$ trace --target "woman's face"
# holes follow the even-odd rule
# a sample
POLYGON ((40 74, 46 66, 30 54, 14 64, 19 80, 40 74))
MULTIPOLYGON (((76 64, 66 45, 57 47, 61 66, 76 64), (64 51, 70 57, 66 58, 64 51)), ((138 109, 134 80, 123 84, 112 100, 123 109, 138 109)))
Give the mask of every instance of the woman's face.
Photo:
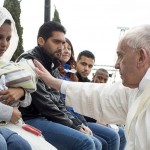
POLYGON ((71 46, 66 42, 63 50, 62 51, 61 58, 60 56, 60 61, 63 63, 67 63, 71 57, 71 46))
POLYGON ((11 27, 12 26, 6 23, 4 23, 0 28, 0 57, 3 55, 8 48, 10 44, 11 34, 11 30, 12 32, 11 27))

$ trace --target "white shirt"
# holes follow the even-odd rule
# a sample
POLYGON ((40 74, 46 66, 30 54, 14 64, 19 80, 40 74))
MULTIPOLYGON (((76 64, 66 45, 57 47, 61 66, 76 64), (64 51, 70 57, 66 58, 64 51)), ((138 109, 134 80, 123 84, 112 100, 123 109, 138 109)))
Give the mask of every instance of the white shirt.
POLYGON ((132 89, 125 87, 120 83, 115 83, 111 85, 106 84, 92 83, 84 83, 68 82, 64 81, 61 87, 61 91, 66 95, 66 104, 73 106, 74 110, 79 113, 93 118, 99 121, 110 124, 125 124, 125 130, 127 141, 126 150, 150 150, 150 131, 149 133, 150 125, 150 91, 149 93, 150 88, 150 68, 141 81, 138 88, 132 89), (145 89, 148 84, 149 87, 145 89))

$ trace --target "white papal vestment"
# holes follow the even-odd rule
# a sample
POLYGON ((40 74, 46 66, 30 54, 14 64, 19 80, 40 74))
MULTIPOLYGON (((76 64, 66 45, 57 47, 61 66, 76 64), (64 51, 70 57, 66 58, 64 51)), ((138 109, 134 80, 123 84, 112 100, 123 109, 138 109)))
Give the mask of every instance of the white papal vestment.
POLYGON ((126 150, 150 150, 150 131, 149 133, 150 127, 150 68, 141 81, 138 88, 132 89, 125 87, 120 83, 115 83, 110 85, 106 84, 92 83, 80 83, 63 81, 62 85, 61 90, 66 95, 66 99, 67 105, 72 105, 75 111, 82 114, 93 118, 99 121, 110 124, 125 124, 125 132, 127 141, 126 150))

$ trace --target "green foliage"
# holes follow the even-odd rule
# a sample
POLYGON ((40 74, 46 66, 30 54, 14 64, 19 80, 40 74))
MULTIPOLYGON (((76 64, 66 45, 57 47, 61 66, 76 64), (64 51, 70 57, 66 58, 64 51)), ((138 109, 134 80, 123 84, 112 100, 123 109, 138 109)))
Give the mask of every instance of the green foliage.
POLYGON ((23 51, 23 45, 22 47, 23 43, 22 35, 23 33, 23 28, 21 27, 20 20, 21 9, 20 8, 20 2, 17 0, 5 0, 4 2, 4 6, 11 14, 16 24, 16 26, 19 38, 19 41, 17 49, 12 58, 12 61, 15 61, 18 56, 22 53, 23 53, 24 49, 23 51))
POLYGON ((59 13, 56 8, 55 6, 54 16, 52 20, 53 21, 61 23, 61 21, 59 17, 59 13))

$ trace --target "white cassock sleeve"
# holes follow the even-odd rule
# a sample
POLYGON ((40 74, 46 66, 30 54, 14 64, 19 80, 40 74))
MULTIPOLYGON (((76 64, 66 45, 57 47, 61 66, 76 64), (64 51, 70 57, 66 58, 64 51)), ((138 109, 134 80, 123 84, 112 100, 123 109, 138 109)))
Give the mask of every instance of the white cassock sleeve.
POLYGON ((124 87, 120 82, 109 85, 109 84, 89 83, 90 82, 85 83, 75 82, 66 82, 64 80, 60 91, 66 94, 66 105, 72 106, 76 112, 93 118, 104 123, 121 124, 125 124, 127 114, 128 110, 128 106, 129 92, 130 92, 129 88, 124 87))

